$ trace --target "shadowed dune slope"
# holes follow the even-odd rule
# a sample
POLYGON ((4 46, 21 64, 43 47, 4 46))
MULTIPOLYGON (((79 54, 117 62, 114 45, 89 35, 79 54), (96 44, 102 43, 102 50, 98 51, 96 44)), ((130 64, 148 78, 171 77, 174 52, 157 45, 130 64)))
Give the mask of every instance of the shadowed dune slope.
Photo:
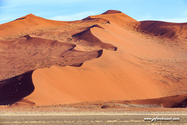
POLYGON ((32 75, 33 71, 31 71, 26 73, 25 73, 15 77, 1 81, 0 82, 0 105, 8 105, 8 104, 10 105, 16 102, 21 100, 25 97, 32 93, 33 92, 35 87, 34 86, 32 80, 32 75))
POLYGON ((177 39, 175 38, 182 39, 186 39, 187 41, 187 35, 186 37, 187 31, 187 23, 173 23, 158 21, 141 21, 140 29, 144 31, 148 34, 153 34, 154 36, 158 36, 166 38, 177 39))

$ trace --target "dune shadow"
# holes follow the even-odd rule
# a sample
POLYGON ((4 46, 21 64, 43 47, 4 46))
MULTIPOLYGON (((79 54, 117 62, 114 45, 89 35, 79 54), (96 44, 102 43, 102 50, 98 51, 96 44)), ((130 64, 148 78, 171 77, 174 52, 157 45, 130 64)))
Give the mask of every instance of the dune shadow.
POLYGON ((33 92, 35 88, 33 83, 32 80, 32 75, 33 71, 28 71, 30 72, 27 72, 17 76, 4 80, 0 81, 0 105, 11 105, 16 102, 21 100, 25 97, 29 95, 33 92))
POLYGON ((187 106, 187 99, 183 100, 181 103, 177 103, 170 108, 186 108, 187 106))

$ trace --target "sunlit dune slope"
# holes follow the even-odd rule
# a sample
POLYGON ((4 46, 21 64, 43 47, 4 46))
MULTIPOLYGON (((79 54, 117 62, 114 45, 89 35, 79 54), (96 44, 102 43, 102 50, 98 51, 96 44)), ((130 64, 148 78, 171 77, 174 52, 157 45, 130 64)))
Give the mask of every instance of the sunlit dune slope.
POLYGON ((78 68, 70 67, 59 68, 61 67, 51 67, 50 69, 46 69, 36 70, 33 74, 33 81, 36 87, 34 92, 29 96, 24 98, 34 102, 39 105, 69 103, 73 103, 85 101, 90 101, 105 100, 103 101, 129 99, 150 98, 162 96, 161 89, 156 84, 157 82, 153 79, 149 78, 149 74, 148 74, 138 66, 136 66, 128 62, 122 62, 115 63, 118 58, 110 52, 104 52, 102 57, 98 59, 93 61, 87 62, 78 68))

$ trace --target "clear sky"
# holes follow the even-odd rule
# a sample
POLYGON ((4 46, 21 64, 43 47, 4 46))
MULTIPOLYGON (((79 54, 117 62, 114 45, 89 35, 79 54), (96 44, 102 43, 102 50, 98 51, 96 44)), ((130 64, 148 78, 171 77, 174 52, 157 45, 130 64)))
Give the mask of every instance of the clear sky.
POLYGON ((68 21, 79 20, 84 18, 90 15, 95 15, 100 14, 110 9, 117 10, 119 10, 135 19, 139 21, 146 20, 159 20, 173 22, 187 22, 187 0, 0 0, 0 24, 8 22, 20 17, 24 16, 30 13, 47 19, 51 19, 64 21, 68 21))

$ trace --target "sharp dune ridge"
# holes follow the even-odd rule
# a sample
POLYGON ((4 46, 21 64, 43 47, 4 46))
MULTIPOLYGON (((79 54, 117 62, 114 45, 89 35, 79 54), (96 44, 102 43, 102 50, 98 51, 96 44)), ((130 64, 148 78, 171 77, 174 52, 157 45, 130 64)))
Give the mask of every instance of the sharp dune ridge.
POLYGON ((163 107, 186 107, 187 82, 186 81, 187 76, 186 72, 187 52, 187 23, 173 23, 158 21, 142 21, 140 22, 121 12, 116 10, 108 10, 100 15, 90 16, 78 21, 55 21, 46 19, 30 14, 19 18, 13 21, 0 25, 0 64, 0 105, 27 106, 53 105, 88 102, 92 102, 101 100, 105 102, 113 100, 125 104, 128 102, 135 105, 155 105, 163 107))
POLYGON ((99 39, 93 35, 92 31, 92 27, 94 30, 94 28, 98 28, 105 29, 98 25, 94 25, 90 27, 86 30, 84 30, 84 31, 77 34, 75 34, 71 37, 75 37, 73 38, 77 37, 77 40, 83 40, 87 43, 84 43, 90 46, 98 46, 104 49, 111 49, 115 51, 117 50, 117 46, 116 48, 115 46, 108 43, 104 43, 99 39))

